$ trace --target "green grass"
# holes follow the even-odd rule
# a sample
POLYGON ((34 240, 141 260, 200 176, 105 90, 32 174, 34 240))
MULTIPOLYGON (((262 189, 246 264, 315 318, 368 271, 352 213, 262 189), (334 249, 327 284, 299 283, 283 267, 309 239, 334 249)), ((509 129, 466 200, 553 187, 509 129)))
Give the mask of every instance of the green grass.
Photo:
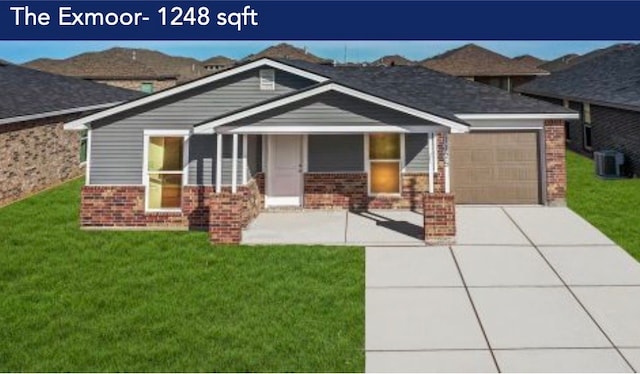
POLYGON ((188 232, 132 232, 82 231, 78 229, 78 208, 81 179, 0 209, 0 372, 13 371, 47 372, 54 371, 127 371, 143 372, 190 371, 283 371, 362 372, 364 367, 364 253, 362 248, 346 248, 290 246, 250 247, 214 247, 209 244, 206 233, 188 232))
POLYGON ((568 181, 567 198, 568 206, 599 229, 610 238, 620 245, 635 258, 640 261, 640 179, 603 180, 595 175, 593 161, 576 153, 567 151, 567 165, 568 181))

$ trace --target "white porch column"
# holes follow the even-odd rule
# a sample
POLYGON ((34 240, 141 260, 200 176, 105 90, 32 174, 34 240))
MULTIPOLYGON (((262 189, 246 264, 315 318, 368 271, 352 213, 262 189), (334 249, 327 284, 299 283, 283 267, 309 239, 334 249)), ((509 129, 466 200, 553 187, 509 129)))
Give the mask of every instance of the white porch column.
POLYGON ((242 138, 242 184, 245 185, 248 181, 248 135, 244 134, 242 138))
POLYGON ((221 193, 222 177, 222 153, 223 141, 222 134, 218 133, 217 135, 216 158, 216 184, 215 189, 216 193, 221 193))
POLYGON ((428 183, 429 193, 434 193, 434 167, 435 163, 434 140, 434 133, 428 133, 428 145, 429 163, 428 167, 429 177, 428 183))
POLYGON ((443 133, 443 153, 444 151, 443 157, 444 161, 445 185, 445 193, 450 193, 450 163, 449 140, 449 133, 443 133))
POLYGON ((233 141, 232 150, 232 193, 236 193, 237 191, 237 172, 238 150, 238 135, 233 133, 232 137, 233 141))

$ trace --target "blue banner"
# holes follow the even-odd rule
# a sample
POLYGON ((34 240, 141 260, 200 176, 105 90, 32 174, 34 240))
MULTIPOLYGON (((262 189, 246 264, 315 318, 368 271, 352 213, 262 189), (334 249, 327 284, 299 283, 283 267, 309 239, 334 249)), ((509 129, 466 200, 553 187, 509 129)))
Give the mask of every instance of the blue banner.
POLYGON ((351 1, 65 1, 2 1, 0 8, 0 39, 5 40, 287 40, 558 40, 623 40, 640 39, 640 2, 633 1, 351 1))

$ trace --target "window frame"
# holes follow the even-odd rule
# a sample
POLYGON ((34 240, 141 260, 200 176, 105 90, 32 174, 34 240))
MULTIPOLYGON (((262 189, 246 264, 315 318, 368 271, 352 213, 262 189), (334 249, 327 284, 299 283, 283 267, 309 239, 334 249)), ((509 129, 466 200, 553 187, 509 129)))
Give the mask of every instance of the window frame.
POLYGON ((144 130, 143 135, 143 154, 142 181, 145 188, 145 196, 144 198, 145 212, 182 212, 182 197, 179 208, 149 208, 149 174, 182 174, 181 187, 182 187, 181 196, 184 191, 184 187, 188 184, 189 148, 189 138, 191 134, 190 130, 144 130), (148 168, 149 154, 149 142, 152 137, 183 137, 183 166, 181 172, 174 171, 168 172, 149 172, 148 168))
POLYGON ((275 69, 259 69, 259 87, 261 91, 275 91, 275 86, 276 76, 275 69), (270 75, 270 77, 267 76, 270 75))
POLYGON ((86 164, 88 159, 89 153, 89 135, 90 129, 85 129, 87 130, 83 130, 80 132, 80 136, 79 157, 80 165, 82 165, 86 164), (84 153, 83 150, 83 143, 84 145, 84 153), (83 157, 83 153, 84 155, 84 160, 83 157))
POLYGON ((592 116, 590 103, 584 102, 582 104, 581 118, 582 119, 583 141, 583 148, 588 151, 593 151, 593 135, 592 116), (589 130, 590 136, 591 144, 587 145, 587 129, 589 130))
POLYGON ((376 197, 377 196, 384 196, 399 197, 402 193, 402 174, 405 173, 406 168, 405 157, 405 133, 388 133, 381 133, 390 135, 399 134, 400 150, 400 159, 382 159, 370 160, 370 135, 374 135, 377 133, 364 133, 364 159, 365 171, 367 175, 367 190, 368 196, 376 197), (391 192, 377 193, 371 191, 371 162, 398 162, 399 164, 398 182, 399 192, 391 192))

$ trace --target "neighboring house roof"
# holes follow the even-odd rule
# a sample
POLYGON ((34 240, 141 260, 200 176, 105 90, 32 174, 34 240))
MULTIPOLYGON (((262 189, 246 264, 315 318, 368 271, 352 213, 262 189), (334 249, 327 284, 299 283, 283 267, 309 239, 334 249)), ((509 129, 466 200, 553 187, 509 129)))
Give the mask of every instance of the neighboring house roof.
MULTIPOLYGON (((550 118, 563 118, 574 115, 573 111, 542 101, 518 95, 490 86, 454 77, 419 67, 335 67, 300 61, 262 59, 257 61, 246 63, 199 80, 180 85, 86 117, 66 124, 68 129, 83 129, 86 123, 105 118, 159 100, 253 69, 266 66, 287 71, 317 82, 317 87, 313 86, 268 100, 279 100, 325 85, 331 89, 352 95, 356 91, 369 98, 373 97, 408 108, 437 116, 446 121, 467 125, 462 115, 486 115, 490 117, 511 118, 508 116, 540 118, 546 115, 550 118)), ((267 103, 263 102, 241 109, 245 110, 267 103)))
POLYGON ((399 55, 388 55, 380 58, 372 62, 372 65, 395 66, 408 66, 415 65, 416 62, 408 59, 403 56, 399 55))
POLYGON ((547 71, 535 67, 531 67, 524 63, 507 57, 474 44, 468 44, 461 47, 422 61, 420 64, 425 67, 448 74, 456 76, 511 76, 534 75, 547 75, 547 71))
POLYGON ((202 63, 203 66, 215 65, 230 66, 234 64, 236 60, 227 57, 219 55, 220 56, 215 56, 205 60, 202 63))
POLYGON ((542 65, 539 67, 552 72, 556 72, 581 63, 618 50, 622 50, 631 48, 635 46, 635 44, 629 43, 619 43, 605 48, 597 49, 583 55, 573 54, 566 55, 542 65))
POLYGON ((539 66, 540 68, 548 71, 553 73, 553 72, 561 70, 567 67, 572 59, 574 59, 580 55, 577 54, 567 54, 547 62, 539 66))
POLYGON ((541 96, 559 98, 564 98, 577 101, 581 101, 633 110, 640 110, 640 44, 629 48, 617 49, 557 72, 548 77, 540 77, 517 88, 521 92, 541 96))
POLYGON ((141 93, 133 91, 78 79, 39 71, 12 64, 0 65, 0 124, 27 120, 108 107, 139 97, 141 93))
POLYGON ((274 46, 269 47, 255 54, 251 54, 243 59, 243 62, 254 61, 263 58, 285 59, 292 60, 300 60, 320 64, 333 64, 332 60, 322 58, 308 52, 307 47, 299 48, 287 43, 281 43, 274 46))
POLYGON ((514 60, 524 64, 527 66, 532 67, 538 67, 543 64, 547 62, 546 61, 531 55, 525 54, 527 55, 523 55, 515 57, 512 59, 514 60))
POLYGON ((65 75, 94 80, 157 80, 176 79, 180 81, 189 81, 206 75, 199 61, 191 58, 169 56, 160 52, 143 49, 112 48, 104 51, 85 53, 62 60, 50 59, 38 59, 25 63, 24 66, 57 74, 65 75))

